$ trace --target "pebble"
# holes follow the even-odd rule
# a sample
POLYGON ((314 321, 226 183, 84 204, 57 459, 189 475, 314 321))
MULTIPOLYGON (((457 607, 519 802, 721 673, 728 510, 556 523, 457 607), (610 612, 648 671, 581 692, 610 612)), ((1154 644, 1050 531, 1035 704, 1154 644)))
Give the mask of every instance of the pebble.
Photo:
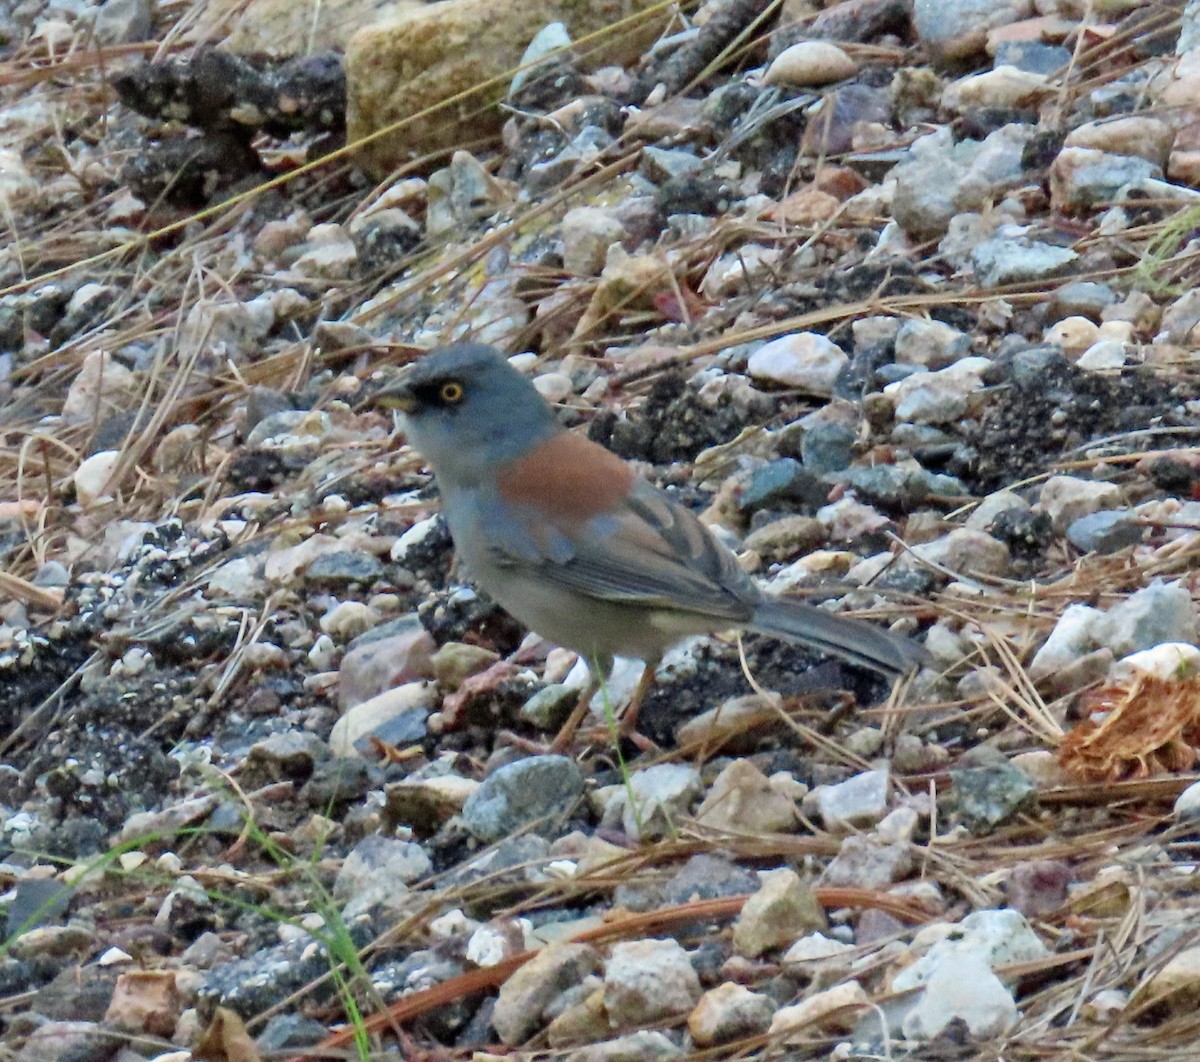
POLYGON ((432 864, 424 849, 417 843, 370 834, 357 844, 345 858, 333 885, 333 897, 347 905, 342 915, 346 918, 380 905, 390 911, 404 911, 408 909, 409 893, 408 885, 430 875, 432 864))
POLYGON ((627 787, 623 786, 618 790, 615 808, 620 814, 620 823, 626 834, 635 839, 650 840, 672 835, 682 818, 689 815, 694 804, 703 792, 698 770, 685 764, 665 763, 634 772, 631 776, 627 787))
POLYGON ((906 878, 913 870, 914 860, 911 846, 906 842, 884 843, 863 835, 854 834, 843 838, 837 854, 821 875, 821 883, 828 886, 873 889, 883 889, 906 878))
POLYGON ((437 702, 436 692, 430 683, 417 681, 393 688, 352 706, 335 723, 328 742, 335 756, 346 757, 368 755, 370 751, 369 738, 373 737, 399 748, 422 739, 426 733, 426 721, 437 702))
POLYGON ((1121 657, 1165 643, 1196 643, 1198 639, 1197 612, 1189 591, 1181 583, 1165 583, 1157 579, 1149 585, 1116 604, 1097 620, 1091 631, 1096 642, 1121 657))
POLYGON ((885 770, 874 770, 861 773, 837 785, 822 786, 812 792, 808 799, 815 801, 825 828, 832 832, 847 832, 855 828, 875 825, 887 814, 890 783, 889 773, 885 770))
POLYGON ((702 994, 700 982, 685 950, 674 939, 645 939, 614 943, 604 971, 604 1003, 611 1020, 619 1027, 644 1025, 668 1017, 690 1012, 702 994))
POLYGON ((1032 800, 1037 788, 1026 775, 1001 757, 991 762, 961 766, 950 770, 955 806, 964 823, 975 833, 985 833, 996 828, 1032 800))
POLYGON ((1083 552, 1092 552, 1104 554, 1113 553, 1142 541, 1145 529, 1129 517, 1130 513, 1125 510, 1101 510, 1078 518, 1070 523, 1066 530, 1066 537, 1071 544, 1083 552))
POLYGON ((904 322, 895 336, 895 358, 897 362, 921 366, 933 370, 942 369, 969 355, 971 348, 971 339, 969 335, 949 325, 939 321, 915 318, 904 322))
POLYGON ((773 1001, 766 995, 754 992, 742 985, 727 981, 704 993, 688 1018, 688 1029, 696 1045, 703 1048, 761 1034, 769 1028, 775 1009, 773 1001))
POLYGON ((601 970, 600 955, 590 945, 573 943, 553 944, 542 950, 529 962, 518 969, 501 985, 492 1017, 492 1024, 503 1043, 510 1046, 523 1042, 539 1029, 546 1019, 548 1009, 560 995, 575 986, 587 976, 601 970))
POLYGON ((895 401, 895 415, 898 420, 920 424, 942 424, 956 422, 966 412, 969 396, 983 387, 982 374, 992 363, 986 358, 967 357, 941 370, 914 374, 885 387, 883 392, 895 401))
POLYGON ((870 1006, 872 1002, 866 991, 856 979, 822 991, 818 991, 796 1004, 779 1008, 773 1017, 767 1033, 772 1037, 778 1037, 786 1044, 790 1033, 797 1033, 797 1042, 802 1042, 811 1036, 813 1026, 828 1032, 849 1032, 857 1022, 859 1011, 870 1006))
POLYGON ((462 814, 467 830, 484 842, 495 842, 530 826, 543 833, 560 833, 562 819, 575 807, 583 795, 583 776, 578 766, 568 757, 553 755, 538 755, 519 760, 493 771, 465 803, 462 814))
POLYGON ((1116 508, 1121 500, 1120 490, 1115 484, 1082 479, 1078 477, 1059 475, 1050 478, 1043 484, 1038 499, 1038 506, 1049 515, 1056 531, 1063 534, 1070 525, 1080 518, 1104 509, 1116 508))
POLYGON ((747 368, 750 375, 757 380, 778 386, 798 389, 820 396, 830 396, 838 376, 849 363, 849 358, 838 346, 819 333, 806 332, 786 335, 765 343, 750 356, 747 368))
POLYGON ((796 43, 784 49, 771 63, 764 76, 764 83, 771 85, 820 86, 844 80, 853 76, 858 70, 858 63, 833 43, 817 40, 810 40, 796 43))
POLYGON ((1049 173, 1051 201, 1054 208, 1066 212, 1084 211, 1117 199, 1122 186, 1148 179, 1161 179, 1163 175, 1160 166, 1143 158, 1124 154, 1117 154, 1086 147, 1064 147, 1051 165, 1049 173))
POLYGON ((562 221, 563 261, 565 270, 577 276, 598 276, 603 269, 609 248, 612 244, 621 242, 625 237, 625 230, 620 220, 608 210, 596 207, 575 207, 567 212, 562 221))
POLYGON ((806 931, 826 929, 825 913, 809 886, 804 883, 796 872, 787 868, 760 872, 761 886, 747 900, 733 927, 733 945, 738 954, 751 959, 793 942, 806 931))
POLYGON ((759 835, 767 833, 794 833, 800 828, 796 805, 776 789, 764 774, 749 761, 739 759, 732 762, 721 771, 695 813, 695 821, 714 829, 759 835))
POLYGON ((948 3, 937 0, 916 0, 913 11, 913 25, 920 40, 942 60, 962 59, 982 52, 987 42, 989 30, 1029 17, 1033 5, 1027 0, 958 0, 948 3))
POLYGON ((1064 148, 1086 148, 1114 154, 1140 157, 1164 170, 1177 134, 1168 122, 1150 115, 1123 115, 1085 123, 1070 131, 1064 141, 1064 148))

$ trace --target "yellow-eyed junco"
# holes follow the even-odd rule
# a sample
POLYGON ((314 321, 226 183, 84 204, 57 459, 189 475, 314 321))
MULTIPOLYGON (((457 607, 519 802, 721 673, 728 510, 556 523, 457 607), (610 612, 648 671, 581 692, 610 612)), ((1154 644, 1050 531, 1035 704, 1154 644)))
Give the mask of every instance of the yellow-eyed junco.
MULTIPOLYGON (((820 608, 763 593, 739 566, 733 554, 688 510, 637 476, 626 462, 598 444, 565 430, 534 386, 498 352, 484 344, 462 343, 434 350, 376 396, 380 407, 402 410, 407 438, 430 464, 442 496, 443 511, 459 555, 478 584, 517 619, 548 640, 576 651, 605 673, 616 655, 644 660, 648 677, 666 649, 689 635, 742 628, 794 641, 891 676, 913 671, 925 652, 910 640, 861 621, 836 616, 820 608)), ((586 706, 582 705, 551 747, 559 751, 568 744, 586 706)), ((640 698, 636 696, 622 723, 631 732, 640 698)))

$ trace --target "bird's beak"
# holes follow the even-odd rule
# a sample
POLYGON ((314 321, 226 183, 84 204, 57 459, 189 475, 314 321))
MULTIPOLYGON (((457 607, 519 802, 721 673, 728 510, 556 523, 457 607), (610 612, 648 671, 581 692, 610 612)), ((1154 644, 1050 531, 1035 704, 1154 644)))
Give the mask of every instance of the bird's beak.
POLYGON ((375 395, 374 403, 377 408, 384 410, 397 410, 406 414, 413 412, 417 404, 417 399, 404 381, 395 381, 386 385, 375 395))

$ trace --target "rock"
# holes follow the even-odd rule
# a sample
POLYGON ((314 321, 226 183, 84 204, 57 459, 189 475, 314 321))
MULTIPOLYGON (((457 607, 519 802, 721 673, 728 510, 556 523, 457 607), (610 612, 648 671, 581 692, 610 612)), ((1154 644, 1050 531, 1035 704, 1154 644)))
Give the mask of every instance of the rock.
POLYGON ((448 642, 436 650, 430 660, 430 665, 434 677, 441 687, 451 690, 457 690, 467 678, 483 671, 497 662, 499 658, 497 653, 484 647, 458 642, 448 642))
POLYGON ((1065 904, 1072 876, 1069 865, 1060 860, 1035 860, 1014 865, 1006 887, 1006 898, 1010 907, 1028 918, 1041 918, 1056 912, 1065 904))
POLYGON ((1087 281, 1073 281, 1062 285, 1053 292, 1048 307, 1048 312, 1051 318, 1062 318, 1072 316, 1082 316, 1092 320, 1100 320, 1103 311, 1117 300, 1112 288, 1105 284, 1087 281))
POLYGON ((775 1008, 773 1001, 767 996, 752 991, 741 985, 727 981, 704 993, 688 1018, 688 1029, 697 1045, 702 1048, 757 1035, 766 1031, 770 1024, 775 1008))
POLYGON ((949 4, 939 0, 916 0, 913 10, 913 25, 919 38, 935 55, 944 60, 965 58, 983 52, 989 31, 1027 17, 1031 14, 1032 4, 1027 0, 1001 0, 995 3, 984 0, 957 0, 949 4))
POLYGON ((609 1041, 588 1046, 564 1056, 564 1062, 673 1062, 684 1057, 683 1051, 662 1032, 643 1030, 609 1041))
POLYGON ((531 825, 543 832, 555 832, 583 794, 583 776, 578 766, 565 756, 541 755, 518 760, 499 768, 487 776, 480 787, 466 802, 463 809, 463 821, 473 835, 488 843, 497 841, 531 825))
POLYGON ((596 207, 577 207, 568 211, 563 219, 561 227, 564 269, 576 276, 598 276, 603 269, 609 246, 625 239, 625 229, 619 220, 608 210, 596 207))
POLYGON ((1177 798, 1173 807, 1173 813, 1180 822, 1189 822, 1200 817, 1200 782, 1194 782, 1185 789, 1177 798))
POLYGON ((1182 642, 1197 643, 1197 613, 1189 591, 1180 583, 1167 584, 1157 580, 1113 607, 1090 628, 1096 642, 1120 657, 1164 643, 1182 642))
POLYGON ((1146 981, 1140 984, 1132 1002, 1144 1006, 1153 1003, 1164 1005, 1174 1014, 1191 1014, 1200 1000, 1200 948, 1190 946, 1169 959, 1163 966, 1146 981))
POLYGON ((510 976, 501 986, 492 1017, 492 1024, 503 1043, 510 1046, 518 1044, 529 1038, 544 1023, 547 1009, 558 997, 578 984, 588 975, 600 971, 600 958, 596 950, 586 944, 563 943, 550 945, 510 976))
POLYGON ((561 22, 550 22, 537 32, 522 55, 518 70, 511 80, 508 95, 514 97, 524 85, 544 72, 549 64, 538 62, 546 57, 553 55, 571 47, 572 41, 566 26, 561 22))
POLYGON ((335 756, 361 756, 370 750, 369 738, 374 737, 391 745, 403 746, 422 739, 426 732, 425 721, 437 702, 436 692, 432 685, 424 682, 411 682, 384 692, 353 706, 335 723, 328 741, 335 756))
POLYGON ((828 397, 840 372, 849 364, 849 358, 837 345, 818 333, 806 332, 782 336, 764 344, 751 355, 747 366, 750 376, 767 383, 788 388, 797 388, 816 395, 828 397))
POLYGON ((817 40, 810 40, 796 43, 786 48, 773 59, 764 76, 765 83, 771 85, 820 86, 854 77, 858 70, 858 63, 833 43, 817 40))
POLYGON ((654 839, 669 835, 681 818, 689 814, 692 806, 703 792, 698 771, 694 767, 665 762, 636 772, 630 777, 627 794, 624 788, 620 792, 618 806, 621 810, 621 824, 626 833, 632 838, 644 840, 654 839))
MULTIPOLYGON (((572 39, 579 40, 610 25, 612 13, 601 4, 554 2, 533 7, 508 0, 450 0, 379 25, 361 28, 347 44, 345 62, 347 85, 347 138, 353 142, 387 127, 397 127, 364 150, 364 164, 379 177, 414 153, 423 154, 496 132, 503 119, 494 106, 505 95, 511 75, 531 41, 548 22, 561 22, 572 39)), ((626 31, 589 44, 587 61, 595 66, 637 60, 660 33, 668 17, 663 13, 649 13, 626 31)), ((625 14, 644 13, 651 4, 638 0, 625 14)))
POLYGON ((1045 957, 1048 950, 1020 912, 1004 909, 989 909, 972 913, 954 926, 929 927, 924 931, 935 941, 924 955, 893 978, 892 987, 894 991, 903 992, 926 984, 942 964, 953 957, 970 956, 980 959, 988 970, 1005 964, 1031 961, 1045 957))
POLYGON ((521 720, 543 731, 556 730, 566 722, 572 709, 578 701, 580 693, 578 689, 556 682, 536 692, 522 706, 519 712, 521 720))
POLYGON ((890 779, 887 770, 875 770, 860 773, 839 784, 819 787, 812 795, 816 800, 825 828, 833 832, 848 832, 856 827, 873 826, 887 814, 890 779))
POLYGON ((895 337, 895 359, 898 363, 917 365, 933 370, 941 369, 969 355, 971 347, 970 336, 943 322, 914 318, 904 322, 895 337))
POLYGON ((432 865, 423 848, 417 843, 371 834, 361 840, 345 858, 334 882, 333 897, 346 904, 342 917, 349 918, 378 906, 393 912, 407 910, 409 895, 408 884, 425 877, 432 871, 432 865))
POLYGON ((780 1037, 786 1043, 787 1035, 795 1030, 803 1040, 811 1036, 813 1026, 829 1032, 848 1032, 856 1025, 860 1011, 871 1004, 871 999, 858 981, 852 980, 826 990, 817 992, 797 1004, 780 1008, 772 1019, 768 1032, 771 1037, 780 1037))
POLYGON ((698 822, 710 828, 752 834, 797 832, 800 824, 795 804, 771 786, 767 777, 748 760, 734 760, 718 775, 694 816, 698 822))
POLYGON ((1008 547, 987 533, 960 527, 935 540, 911 547, 915 557, 950 572, 971 575, 1007 576, 1010 572, 1012 563, 1008 547))
POLYGON ((642 1025, 691 1011, 702 994, 700 983, 684 949, 673 939, 647 939, 614 943, 604 974, 604 1005, 612 1021, 617 1027, 642 1025))
POLYGON ((1100 331, 1099 325, 1085 317, 1074 316, 1061 319, 1045 331, 1043 338, 1045 342, 1054 344, 1060 347, 1070 360, 1077 360, 1080 354, 1097 341, 1100 331))
MULTIPOLYGON (((13 1053, 17 1062, 108 1062, 115 1054, 112 1030, 97 1022, 49 1020, 39 1024, 29 1032, 20 1050, 13 1053)), ((0 152, 0 175, 4 174, 4 160, 0 152)), ((0 191, 3 191, 3 178, 0 176, 0 191)))
POLYGON ((1085 148, 1113 154, 1140 157, 1162 169, 1166 167, 1175 138, 1175 131, 1165 120, 1144 114, 1140 115, 1123 115, 1086 123, 1073 129, 1064 140, 1064 148, 1085 148))
POLYGON ((838 853, 822 873, 821 883, 828 886, 873 889, 882 889, 904 879, 912 872, 914 861, 911 845, 905 842, 884 844, 863 835, 851 835, 843 839, 838 853))
POLYGON ((1143 158, 1122 154, 1115 154, 1084 147, 1064 147, 1052 163, 1049 173, 1052 207, 1067 213, 1087 210, 1097 205, 1118 199, 1121 187, 1147 179, 1161 180, 1163 176, 1160 166, 1143 158))
POLYGON ((1027 501, 1011 491, 1004 490, 996 492, 985 497, 968 516, 964 525, 968 530, 989 531, 997 517, 1001 513, 1014 511, 1028 514, 1031 507, 1027 501))
POLYGON ((122 455, 119 451, 103 450, 89 456, 80 463, 72 478, 77 500, 82 508, 87 509, 111 500, 109 492, 110 482, 122 455))
POLYGON ((970 251, 970 260, 980 284, 986 288, 1046 279, 1061 275, 1079 258, 1078 252, 1021 235, 1000 235, 980 242, 970 251))
POLYGON ((1096 629, 1105 614, 1089 606, 1072 604, 1062 614, 1050 635, 1034 657, 1029 666, 1030 677, 1036 682, 1045 680, 1055 673, 1076 662, 1079 658, 1095 649, 1097 645, 1096 629))
POLYGON ((1142 541, 1145 529, 1131 519, 1130 512, 1123 510, 1101 510, 1073 520, 1066 530, 1066 537, 1071 544, 1083 552, 1092 552, 1104 554, 1113 553, 1142 541))
POLYGON ((993 762, 956 768, 950 771, 955 803, 963 822, 973 831, 982 833, 993 829, 1030 801, 1037 789, 1029 778, 1001 757, 993 762))
POLYGON ((1009 109, 1032 108, 1053 91, 1053 85, 1045 75, 1010 66, 1000 65, 992 70, 963 78, 948 85, 942 95, 942 105, 949 110, 961 113, 980 108, 1009 109))
POLYGON ((118 978, 104 1018, 105 1023, 114 1026, 123 1032, 167 1038, 173 1033, 182 1009, 182 1002, 176 986, 176 976, 173 971, 143 970, 122 974, 118 978))
POLYGON ((759 735, 780 724, 778 712, 768 698, 754 694, 729 699, 713 708, 682 723, 676 733, 676 740, 680 747, 698 745, 715 750, 722 748, 739 749, 744 745, 755 746, 759 735))
POLYGON ((1117 369, 1124 366, 1128 358, 1126 344, 1118 340, 1108 339, 1098 341, 1081 354, 1075 363, 1078 368, 1090 371, 1100 371, 1117 369))
POLYGON ((1038 500, 1038 506, 1049 515, 1056 531, 1063 534, 1070 524, 1082 517, 1106 508, 1113 508, 1119 505, 1121 498, 1120 490, 1115 484, 1081 479, 1077 477, 1059 475, 1050 477, 1043 485, 1038 500))
POLYGON ((818 932, 814 932, 796 941, 783 955, 782 962, 786 965, 798 965, 810 963, 821 963, 825 960, 833 959, 855 951, 854 945, 841 942, 818 932))
POLYGON ((896 421, 920 424, 938 424, 951 423, 960 419, 967 409, 969 396, 983 387, 982 374, 992 363, 986 358, 967 357, 939 371, 914 374, 885 387, 883 392, 894 400, 896 421))
POLYGON ((436 648, 435 642, 414 614, 394 621, 365 634, 352 643, 341 662, 338 685, 338 706, 343 712, 395 687, 433 676, 431 658, 436 648))
POLYGON ((1015 1024, 1018 1014, 1013 996, 980 956, 965 954, 946 958, 930 975, 918 1000, 903 1018, 902 1027, 905 1037, 911 1040, 924 1041, 933 1039, 955 1020, 963 1021, 972 1037, 979 1039, 1000 1037, 1015 1024))
POLYGON ((407 826, 421 836, 430 836, 455 814, 460 812, 470 796, 477 791, 481 783, 476 780, 450 774, 417 779, 405 780, 388 786, 385 792, 384 820, 392 826, 407 826))
POLYGON ((103 350, 94 350, 86 356, 67 393, 62 408, 62 416, 71 423, 99 424, 115 413, 131 407, 136 401, 137 378, 135 374, 103 350))
POLYGON ((738 509, 745 513, 752 513, 761 509, 789 508, 798 503, 807 505, 814 509, 827 499, 828 486, 820 483, 813 473, 791 458, 781 458, 770 462, 753 472, 738 496, 738 509))
POLYGON ((749 897, 733 926, 733 940, 736 951, 747 958, 757 958, 766 952, 790 943, 806 931, 827 928, 824 911, 812 891, 792 869, 780 869, 760 872, 761 888, 749 897))

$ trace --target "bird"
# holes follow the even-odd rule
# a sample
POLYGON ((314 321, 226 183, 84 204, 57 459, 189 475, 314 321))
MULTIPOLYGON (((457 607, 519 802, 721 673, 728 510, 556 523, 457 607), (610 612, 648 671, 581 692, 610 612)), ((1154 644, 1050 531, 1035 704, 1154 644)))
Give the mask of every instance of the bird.
POLYGON ((434 349, 375 391, 375 408, 398 411, 405 438, 433 471, 446 521, 460 560, 478 585, 518 621, 548 641, 581 654, 592 670, 589 688, 550 746, 552 753, 568 749, 598 685, 619 656, 644 661, 643 677, 622 720, 621 733, 636 738, 637 713, 662 656, 671 646, 690 636, 742 629, 798 643, 894 678, 911 673, 924 659, 924 650, 910 639, 870 624, 763 591, 739 564, 735 555, 688 509, 638 475, 630 464, 598 443, 566 429, 533 384, 496 349, 482 343, 462 342, 434 349))

